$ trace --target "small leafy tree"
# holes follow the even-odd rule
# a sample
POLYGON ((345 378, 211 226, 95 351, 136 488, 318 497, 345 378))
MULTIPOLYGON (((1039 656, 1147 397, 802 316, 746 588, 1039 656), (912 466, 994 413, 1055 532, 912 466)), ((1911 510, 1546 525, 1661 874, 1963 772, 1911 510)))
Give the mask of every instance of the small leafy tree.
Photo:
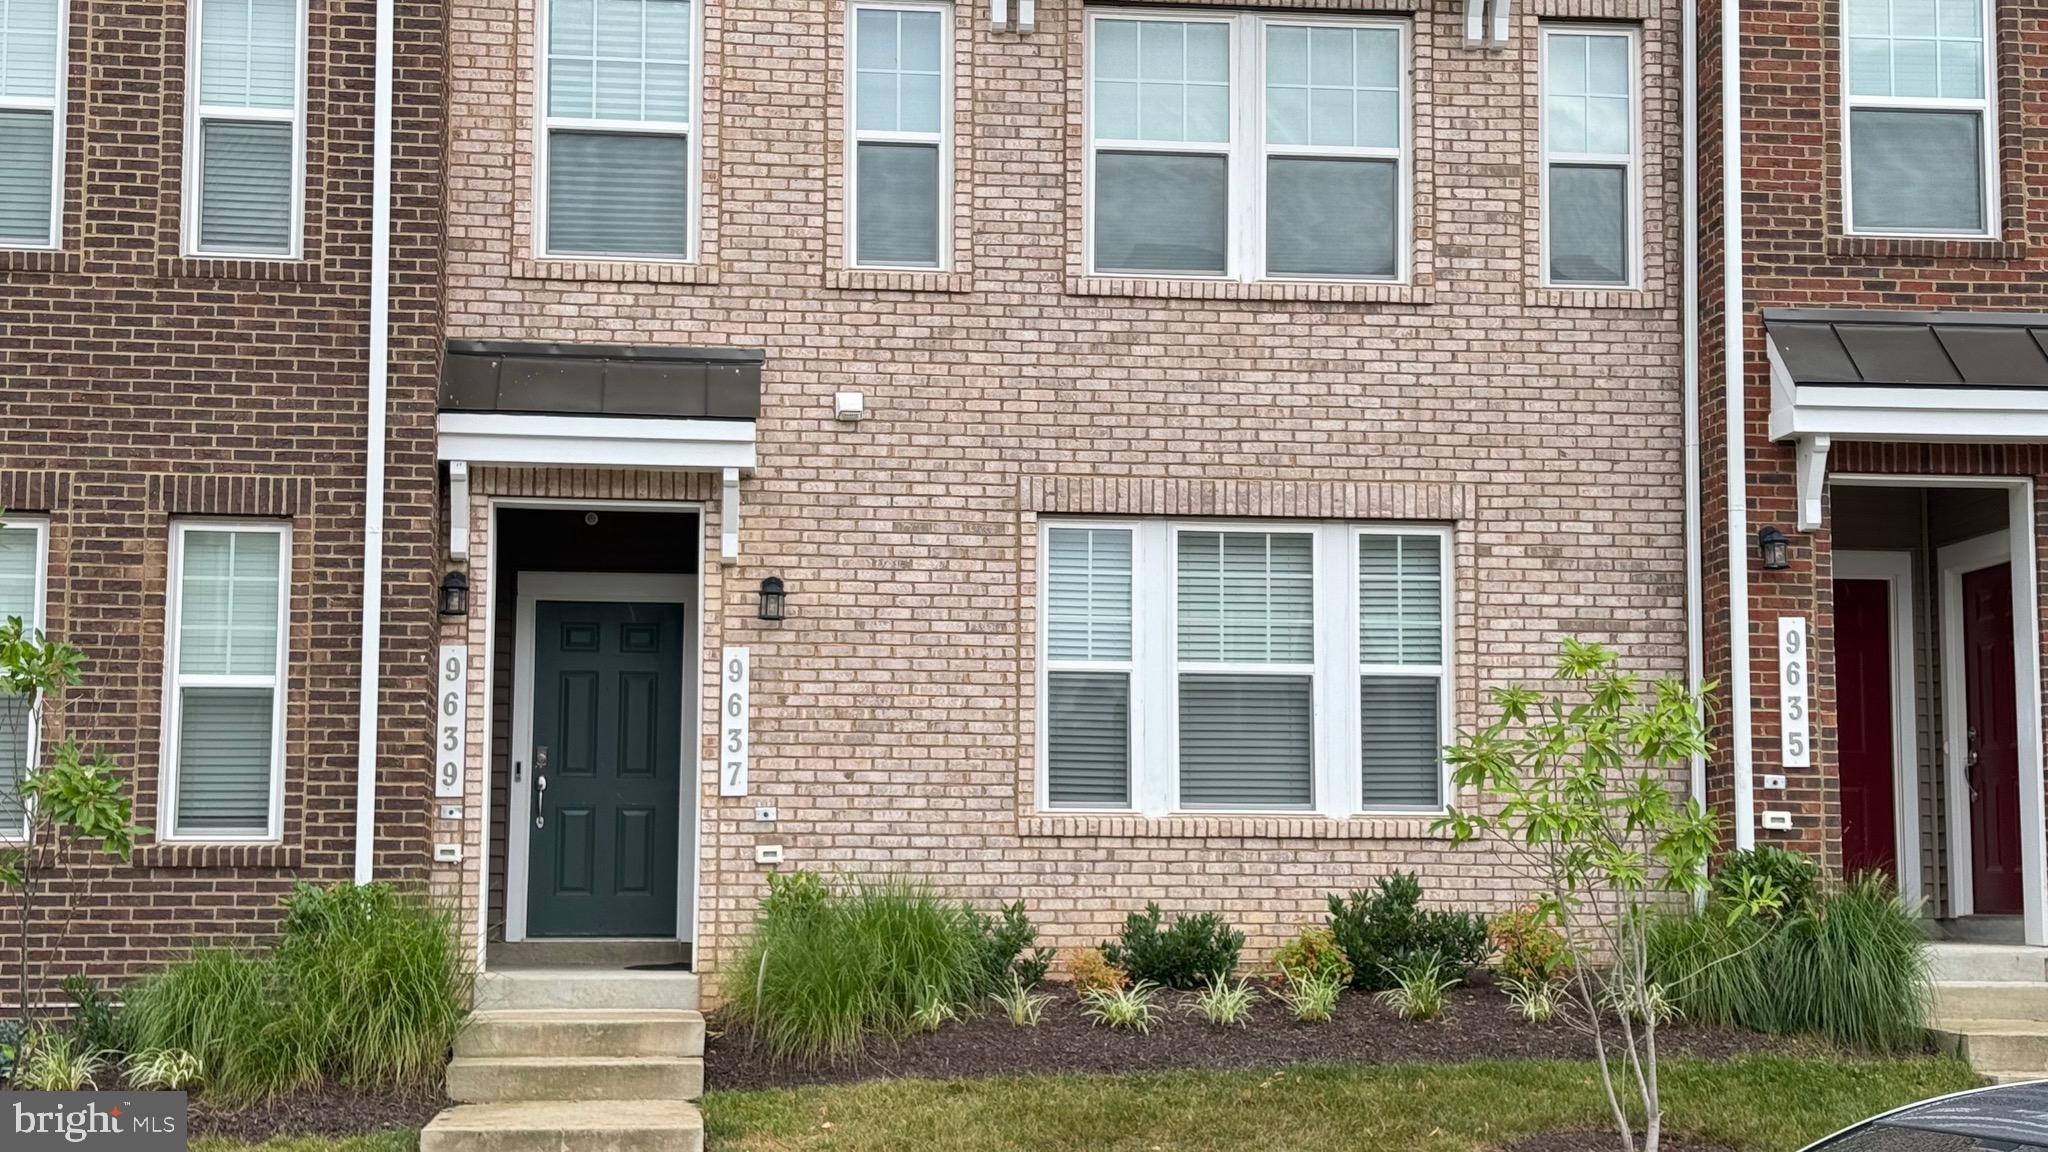
MULTIPOLYGON (((15 617, 0 625, 0 729, 18 795, 0 795, 0 822, 10 843, 0 850, 0 888, 13 912, 15 988, 22 1030, 27 1033, 33 1020, 33 994, 47 965, 31 947, 32 931, 44 923, 52 888, 67 875, 79 852, 92 849, 126 861, 137 829, 132 823, 132 804, 113 765, 103 754, 86 754, 72 740, 61 740, 40 757, 32 755, 42 727, 56 715, 66 691, 80 683, 83 656, 75 646, 52 640, 15 617)), ((81 884, 71 883, 53 923, 60 939, 75 915, 81 884)))
POLYGON ((1661 1130, 1656 1029, 1670 1014, 1668 999, 1648 973, 1645 930, 1657 908, 1705 888, 1704 865, 1716 842, 1717 825, 1697 799, 1680 799, 1669 783, 1693 756, 1707 751, 1703 699, 1674 677, 1660 679, 1647 692, 1636 675, 1620 671, 1615 653, 1597 644, 1569 637, 1562 642, 1557 677, 1566 690, 1553 694, 1522 686, 1498 687, 1491 696, 1501 715, 1489 725, 1461 736, 1446 753, 1458 788, 1478 793, 1479 810, 1455 809, 1436 824, 1460 844, 1485 836, 1508 848, 1512 865, 1536 886, 1538 922, 1554 925, 1572 953, 1565 980, 1574 1005, 1573 1023, 1590 1033, 1622 1149, 1657 1152, 1661 1130))

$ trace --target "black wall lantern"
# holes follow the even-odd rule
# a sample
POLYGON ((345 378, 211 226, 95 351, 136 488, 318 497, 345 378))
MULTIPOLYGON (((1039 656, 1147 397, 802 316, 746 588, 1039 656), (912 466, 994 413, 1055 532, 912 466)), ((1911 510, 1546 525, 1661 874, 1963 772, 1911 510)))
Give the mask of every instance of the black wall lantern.
POLYGON ((469 585, 465 574, 459 570, 450 570, 444 577, 439 588, 439 615, 446 617, 465 617, 469 610, 469 585))
POLYGON ((770 576, 763 579, 760 585, 758 611, 758 619, 764 621, 779 622, 785 619, 786 603, 786 594, 784 582, 778 577, 770 576))
POLYGON ((1788 540, 1780 530, 1771 526, 1765 526, 1758 531, 1758 548, 1764 570, 1786 570, 1789 566, 1788 551, 1788 540))

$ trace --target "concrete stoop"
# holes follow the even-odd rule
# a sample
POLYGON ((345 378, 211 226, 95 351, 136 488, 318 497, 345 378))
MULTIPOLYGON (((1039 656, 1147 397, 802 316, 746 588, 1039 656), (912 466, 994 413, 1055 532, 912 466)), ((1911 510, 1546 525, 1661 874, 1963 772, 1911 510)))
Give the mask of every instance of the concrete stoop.
POLYGON ((690 973, 625 971, 579 966, 559 968, 509 968, 492 971, 478 982, 477 1010, 458 1039, 446 1079, 447 1094, 458 1105, 438 1115, 422 1134, 420 1152, 702 1152, 702 1121, 695 1104, 703 1089, 704 1022, 698 1010, 697 978, 690 973))
POLYGON ((1935 982, 1929 1033, 1939 1050, 1965 1058, 1978 1073, 1999 1084, 2048 1078, 2048 949, 2013 945, 1944 942, 1930 946, 1935 982))

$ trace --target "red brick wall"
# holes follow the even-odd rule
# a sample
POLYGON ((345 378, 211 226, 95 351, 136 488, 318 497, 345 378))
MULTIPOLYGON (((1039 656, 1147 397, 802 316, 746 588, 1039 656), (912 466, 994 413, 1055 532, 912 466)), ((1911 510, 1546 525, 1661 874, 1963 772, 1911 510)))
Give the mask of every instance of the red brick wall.
MULTIPOLYGON (((132 867, 85 866, 90 892, 76 929, 59 942, 47 921, 33 927, 38 953, 112 979, 134 974, 199 940, 265 930, 294 879, 345 880, 352 870, 362 573, 374 2, 311 0, 305 260, 268 264, 180 259, 178 231, 186 5, 178 1, 72 2, 62 252, 0 254, 0 503, 51 518, 49 631, 85 649, 87 683, 67 705, 63 734, 110 755, 132 779, 140 824, 153 824, 159 756, 167 550, 171 519, 188 514, 288 517, 293 529, 284 838, 275 847, 202 849, 145 844, 132 867)), ((400 5, 395 118, 391 404, 377 866, 380 877, 424 876, 428 834, 426 727, 436 555, 433 418, 440 327, 443 9, 430 0, 400 5)))

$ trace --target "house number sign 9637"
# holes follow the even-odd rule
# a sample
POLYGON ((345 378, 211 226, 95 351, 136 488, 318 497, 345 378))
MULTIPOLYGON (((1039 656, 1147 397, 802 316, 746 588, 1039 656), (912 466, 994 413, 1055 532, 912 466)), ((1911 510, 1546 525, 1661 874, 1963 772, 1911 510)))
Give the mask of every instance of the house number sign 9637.
POLYGON ((439 649, 436 713, 436 768, 435 795, 437 799, 461 798, 463 794, 466 735, 467 646, 463 644, 445 644, 439 649))
POLYGON ((1782 617, 1778 619, 1780 716, 1782 765, 1789 768, 1803 768, 1810 766, 1810 746, 1808 700, 1809 686, 1809 659, 1807 622, 1804 617, 1782 617))
POLYGON ((750 689, 750 650, 745 647, 727 647, 722 650, 720 665, 720 795, 730 797, 748 795, 748 784, 750 689))

